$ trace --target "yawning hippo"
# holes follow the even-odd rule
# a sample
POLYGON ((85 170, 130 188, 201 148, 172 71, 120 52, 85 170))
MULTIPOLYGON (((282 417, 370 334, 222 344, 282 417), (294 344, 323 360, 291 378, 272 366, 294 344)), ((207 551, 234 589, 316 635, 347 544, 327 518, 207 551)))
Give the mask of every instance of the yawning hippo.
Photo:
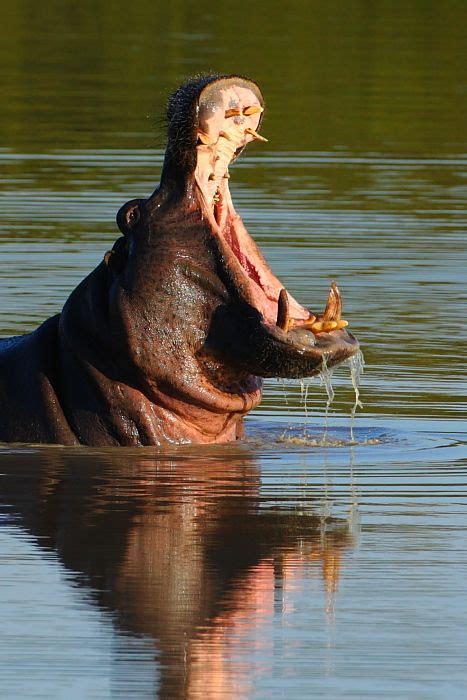
POLYGON ((160 185, 148 199, 131 200, 118 211, 117 222, 122 234, 100 264, 72 293, 60 314, 43 323, 34 333, 0 342, 0 440, 30 442, 96 445, 157 445, 171 443, 215 443, 231 441, 242 435, 242 418, 260 402, 263 377, 304 377, 316 374, 324 365, 333 366, 354 354, 359 346, 341 318, 341 298, 336 285, 332 285, 325 312, 315 316, 288 294, 268 266, 233 207, 228 185, 228 167, 251 140, 265 140, 258 133, 264 107, 261 92, 255 82, 238 76, 209 76, 189 80, 170 97, 168 108, 168 142, 160 185))

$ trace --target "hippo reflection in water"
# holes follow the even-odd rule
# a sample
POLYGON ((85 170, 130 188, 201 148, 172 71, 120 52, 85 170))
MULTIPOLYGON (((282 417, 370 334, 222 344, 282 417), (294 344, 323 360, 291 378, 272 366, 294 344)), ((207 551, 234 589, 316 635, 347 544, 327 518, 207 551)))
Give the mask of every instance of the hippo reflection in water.
MULTIPOLYGON (((128 634, 153 645, 154 671, 159 684, 158 698, 246 698, 253 695, 251 683, 257 680, 258 668, 252 659, 261 644, 261 667, 282 648, 294 651, 297 618, 312 628, 325 622, 319 615, 320 604, 331 623, 341 573, 347 566, 347 555, 357 542, 347 520, 322 515, 322 491, 283 482, 284 500, 277 501, 278 489, 261 489, 261 465, 254 454, 239 447, 224 454, 218 451, 209 459, 194 450, 179 460, 172 455, 129 450, 108 452, 64 450, 10 451, 1 458, 0 511, 36 541, 39 548, 55 552, 59 563, 66 571, 62 585, 75 589, 74 608, 83 597, 109 613, 116 629, 124 633, 125 655, 118 654, 118 638, 113 646, 112 674, 129 659, 118 676, 128 678, 131 691, 117 693, 122 697, 151 697, 139 691, 145 667, 139 654, 128 656, 128 634), (322 579, 322 593, 311 583, 322 579), (272 623, 275 631, 273 651, 271 633, 272 623)), ((71 684, 77 666, 66 667, 71 684)), ((46 594, 38 582, 37 601, 46 594)), ((56 611, 61 602, 53 600, 51 609, 56 611)), ((319 456, 314 466, 320 470, 319 456)))
POLYGON ((324 313, 316 316, 296 301, 273 274, 233 207, 228 185, 228 167, 251 141, 264 139, 258 133, 264 108, 262 95, 256 83, 238 76, 212 76, 191 79, 172 94, 168 107, 168 141, 159 188, 147 199, 130 200, 116 215, 122 235, 95 270, 73 291, 62 311, 28 335, 2 341, 0 353, 0 440, 89 445, 153 445, 188 442, 205 443, 228 442, 241 436, 243 418, 261 399, 262 377, 311 377, 324 366, 334 366, 357 352, 358 344, 341 319, 341 296, 333 284, 324 313))

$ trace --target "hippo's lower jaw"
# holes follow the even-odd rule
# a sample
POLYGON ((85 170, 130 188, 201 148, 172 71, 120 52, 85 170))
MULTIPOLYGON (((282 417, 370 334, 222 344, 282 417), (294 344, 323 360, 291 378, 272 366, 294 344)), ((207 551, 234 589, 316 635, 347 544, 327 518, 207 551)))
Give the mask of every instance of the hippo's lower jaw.
MULTIPOLYGON (((359 344, 355 337, 346 330, 347 322, 340 319, 342 304, 340 292, 336 284, 332 283, 324 313, 317 316, 299 305, 272 274, 266 263, 252 249, 248 258, 239 244, 235 253, 222 234, 213 227, 231 274, 236 277, 236 287, 240 292, 241 300, 218 307, 213 316, 206 346, 219 356, 228 358, 231 364, 260 377, 282 377, 297 378, 314 376, 324 369, 334 367, 354 355, 359 350, 359 344), (267 288, 263 287, 260 279, 268 279, 267 288)), ((248 235, 239 218, 230 219, 229 233, 232 238, 235 231, 242 233, 244 239, 248 235)))

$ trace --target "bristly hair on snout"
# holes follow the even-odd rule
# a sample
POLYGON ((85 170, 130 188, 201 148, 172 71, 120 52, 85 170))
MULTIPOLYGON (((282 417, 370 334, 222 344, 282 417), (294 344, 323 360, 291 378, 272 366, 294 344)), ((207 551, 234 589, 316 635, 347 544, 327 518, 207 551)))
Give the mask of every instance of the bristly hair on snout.
POLYGON ((184 169, 194 169, 196 162, 197 125, 198 121, 196 98, 205 86, 224 76, 214 73, 196 75, 189 78, 170 95, 168 101, 166 115, 168 143, 173 160, 184 169))

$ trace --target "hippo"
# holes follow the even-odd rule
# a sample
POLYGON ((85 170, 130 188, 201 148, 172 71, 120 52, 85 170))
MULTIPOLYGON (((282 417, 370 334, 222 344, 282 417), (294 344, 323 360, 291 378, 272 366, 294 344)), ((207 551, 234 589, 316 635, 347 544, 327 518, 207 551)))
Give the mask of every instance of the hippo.
POLYGON ((234 208, 228 186, 228 168, 250 142, 266 140, 259 132, 264 112, 264 99, 255 81, 236 75, 204 75, 189 79, 170 96, 167 109, 168 139, 159 187, 146 199, 133 199, 119 209, 116 219, 121 235, 96 268, 73 291, 61 311, 30 334, 0 340, 0 441, 95 446, 127 446, 230 442, 243 436, 243 419, 260 401, 264 377, 309 377, 344 361, 358 351, 358 343, 341 317, 342 301, 338 286, 332 283, 324 312, 316 315, 296 301, 273 273, 234 208))

